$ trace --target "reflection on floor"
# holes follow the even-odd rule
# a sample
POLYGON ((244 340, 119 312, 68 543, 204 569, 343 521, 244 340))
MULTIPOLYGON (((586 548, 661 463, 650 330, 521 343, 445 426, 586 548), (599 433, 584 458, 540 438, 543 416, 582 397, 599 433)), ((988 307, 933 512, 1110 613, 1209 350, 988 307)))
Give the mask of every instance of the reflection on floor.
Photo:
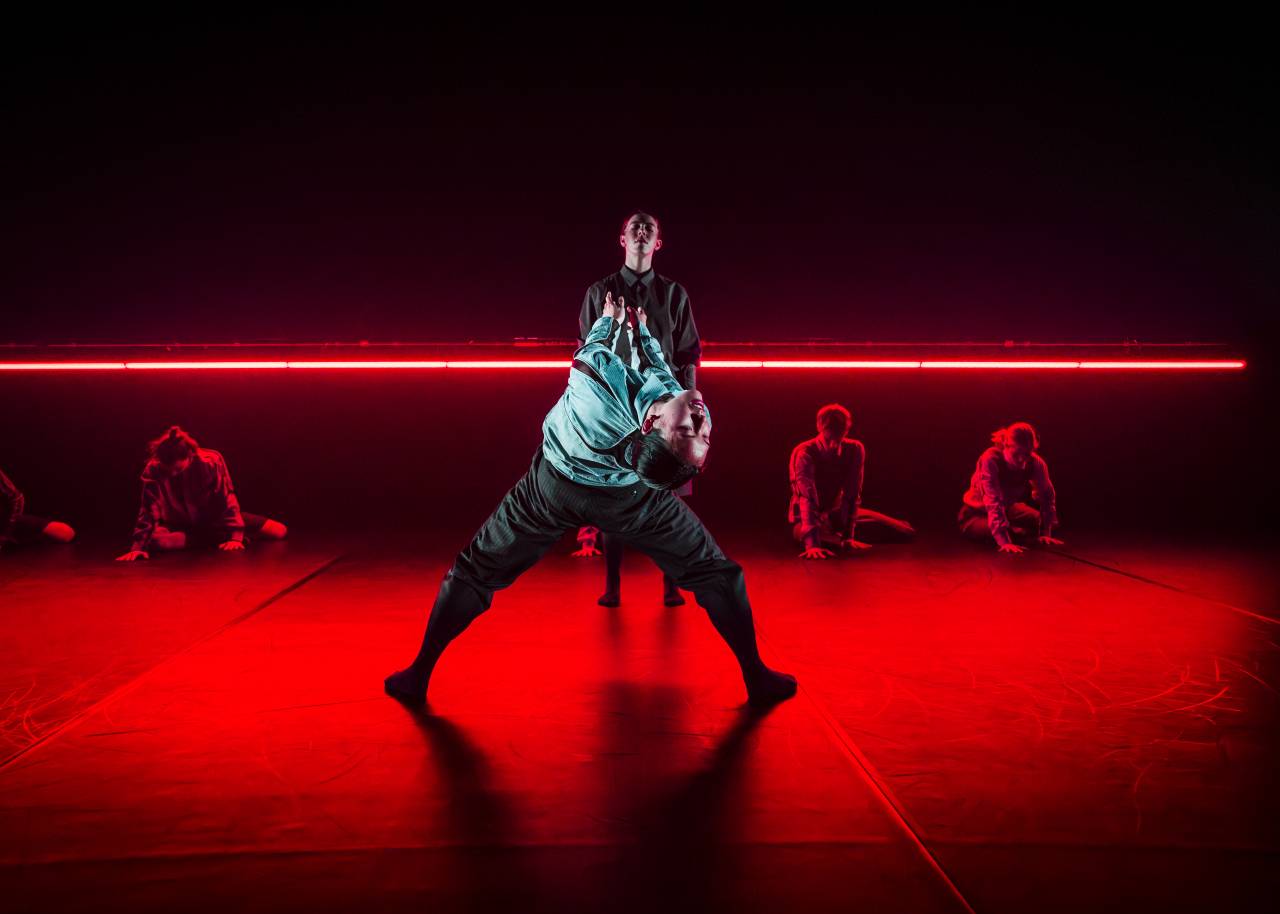
POLYGON ((726 544, 746 568, 766 660, 800 676, 802 695, 762 715, 747 711, 731 657, 697 607, 662 608, 658 571, 641 556, 628 557, 621 609, 597 608, 601 564, 555 553, 498 600, 441 661, 427 713, 413 714, 381 694, 381 676, 411 658, 449 546, 424 542, 382 551, 359 543, 297 541, 236 556, 189 554, 134 567, 110 564, 89 545, 4 556, 0 564, 0 903, 15 910, 157 910, 441 910, 1030 911, 1230 909, 1280 885, 1280 790, 1274 786, 1280 704, 1274 572, 1249 553, 1220 550, 1207 557, 1166 546, 1073 543, 1069 554, 1004 557, 952 543, 880 548, 858 559, 808 564, 749 544, 726 544))

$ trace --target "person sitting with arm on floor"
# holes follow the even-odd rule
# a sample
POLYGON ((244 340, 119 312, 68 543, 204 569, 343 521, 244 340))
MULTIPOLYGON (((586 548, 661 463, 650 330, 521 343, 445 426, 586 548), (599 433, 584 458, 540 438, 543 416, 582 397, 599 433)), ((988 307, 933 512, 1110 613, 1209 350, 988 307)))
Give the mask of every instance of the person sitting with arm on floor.
POLYGON ((1056 495, 1045 460, 1038 454, 1039 440, 1036 430, 1028 422, 1017 422, 994 432, 991 437, 993 444, 979 457, 958 518, 963 535, 978 542, 995 543, 1001 553, 1024 553, 1026 543, 1037 542, 1042 545, 1063 545, 1063 541, 1051 535, 1057 523, 1056 495))
POLYGON ((627 312, 624 301, 607 293, 602 314, 575 355, 565 392, 543 421, 543 441, 524 477, 513 487, 454 562, 437 593, 420 650, 410 666, 387 677, 383 685, 389 695, 409 705, 423 705, 432 673, 444 649, 490 606, 496 590, 509 587, 570 529, 591 525, 620 536, 653 559, 682 588, 690 590, 736 658, 751 704, 770 704, 795 695, 795 677, 769 669, 760 657, 742 567, 725 556, 694 512, 672 493, 696 475, 706 460, 710 444, 711 416, 697 389, 685 390, 671 373, 659 346, 648 333, 644 311, 627 312), (622 321, 631 317, 644 357, 639 371, 621 360, 611 345, 622 321))
POLYGON ((862 507, 861 499, 865 468, 865 447, 860 441, 846 437, 851 428, 852 414, 841 405, 832 403, 822 407, 817 414, 817 436, 801 443, 793 449, 789 463, 792 494, 788 516, 795 539, 805 546, 800 558, 824 559, 833 557, 837 549, 849 552, 868 550, 871 544, 855 539, 855 531, 871 531, 874 539, 891 542, 907 542, 914 538, 915 530, 908 522, 862 507))
POLYGON ((195 440, 177 425, 150 443, 150 458, 143 470, 141 504, 130 550, 116 559, 128 562, 149 558, 151 550, 172 551, 202 545, 216 545, 223 552, 243 551, 246 534, 279 541, 287 536, 287 528, 283 523, 255 514, 242 513, 225 460, 219 452, 200 447, 195 440))
POLYGON ((0 552, 8 545, 43 542, 70 543, 75 537, 75 530, 65 523, 25 513, 25 499, 23 494, 0 469, 0 552))

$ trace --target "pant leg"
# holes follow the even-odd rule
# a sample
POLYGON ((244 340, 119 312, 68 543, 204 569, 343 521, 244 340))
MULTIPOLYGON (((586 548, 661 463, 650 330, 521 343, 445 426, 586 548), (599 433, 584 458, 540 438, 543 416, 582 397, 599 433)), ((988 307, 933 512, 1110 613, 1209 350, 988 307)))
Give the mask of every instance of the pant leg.
POLYGON ((251 536, 261 531, 268 518, 264 516, 242 511, 241 514, 244 525, 244 531, 247 536, 251 536))
MULTIPOLYGON (((758 652, 752 614, 746 591, 744 575, 740 565, 727 558, 693 511, 682 501, 669 493, 650 490, 641 496, 628 515, 615 521, 622 524, 620 531, 630 545, 644 552, 682 589, 691 591, 739 662, 745 679, 759 673, 764 667, 758 652)), ((602 526, 611 521, 601 518, 602 526)))
POLYGON ((539 454, 528 472, 506 495, 469 544, 458 556, 442 582, 430 614, 423 644, 413 666, 428 675, 446 646, 490 607, 494 592, 509 586, 561 538, 565 531, 580 525, 580 518, 564 506, 565 499, 556 491, 557 478, 539 454))
POLYGON ((855 529, 856 538, 870 542, 908 542, 915 538, 915 529, 907 522, 864 507, 859 507, 855 529))
POLYGON ((958 522, 962 535, 971 540, 990 544, 995 541, 991 532, 985 510, 972 508, 966 505, 962 508, 958 517, 958 522))
POLYGON ((1026 503, 1016 502, 1005 512, 1011 526, 1011 535, 1016 538, 1035 540, 1039 535, 1041 515, 1038 509, 1026 503))
POLYGON ((616 534, 602 532, 606 572, 606 590, 618 590, 620 583, 620 571, 625 549, 622 537, 616 534))

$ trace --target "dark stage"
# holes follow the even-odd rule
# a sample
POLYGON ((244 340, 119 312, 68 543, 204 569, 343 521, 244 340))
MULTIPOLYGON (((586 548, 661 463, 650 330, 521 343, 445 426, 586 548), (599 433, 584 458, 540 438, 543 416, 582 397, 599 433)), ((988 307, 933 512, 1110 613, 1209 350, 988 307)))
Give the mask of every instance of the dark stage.
POLYGON ((725 545, 745 563, 766 659, 799 675, 801 695, 763 714, 747 711, 734 662, 698 607, 662 608, 657 570, 639 556, 629 560, 621 609, 597 608, 601 561, 569 558, 569 540, 511 589, 444 657, 425 714, 411 712, 381 693, 381 678, 412 651, 451 544, 439 537, 377 547, 367 541, 314 542, 305 535, 240 556, 192 553, 131 567, 109 564, 104 544, 87 542, 0 564, 5 763, 0 771, 0 894, 20 910, 172 910, 178 891, 187 910, 867 910, 938 911, 1223 910, 1276 890, 1280 829, 1272 783, 1278 734, 1276 580, 1263 549, 1203 549, 1079 541, 1061 552, 1002 557, 940 535, 843 561, 809 564, 741 537, 725 545))
MULTIPOLYGON (((1018 15, 962 9, 949 18, 722 16, 703 24, 636 7, 611 17, 418 14, 174 11, 167 16, 31 10, 10 16, 0 89, 7 141, 0 146, 0 474, 0 644, 0 911, 40 911, 1054 912, 1252 911, 1280 892, 1280 575, 1276 571, 1280 204, 1276 54, 1262 12, 1018 15), (738 664, 698 605, 663 608, 658 569, 629 552, 620 608, 602 609, 603 558, 574 559, 569 535, 443 655, 422 714, 384 695, 383 677, 413 660, 441 575, 547 440, 589 497, 547 475, 521 506, 552 536, 574 503, 617 501, 615 529, 667 512, 646 534, 681 579, 746 632, 737 575, 684 516, 622 473, 656 430, 702 471, 687 502, 745 572, 765 662, 799 677, 800 693, 765 712, 748 710, 738 664), (915 524, 918 540, 835 561, 801 561, 789 527, 817 553, 816 504, 836 539, 864 470, 862 505, 915 524), (1001 517, 1030 497, 1064 547, 998 555, 1001 517), (115 564, 187 536, 239 536, 233 489, 258 538, 244 554, 192 551, 115 564), (674 375, 642 379, 641 305, 674 375), (613 381, 562 400, 575 351, 613 381), (836 402, 851 412, 849 434, 805 450, 836 402), (626 292, 629 326, 577 350, 626 292), (956 522, 968 486, 966 524, 989 524, 985 547, 963 541, 956 522)), ((513 523, 486 541, 491 566, 540 541, 539 529, 513 523)), ((766 674, 737 638, 757 699, 766 674)))

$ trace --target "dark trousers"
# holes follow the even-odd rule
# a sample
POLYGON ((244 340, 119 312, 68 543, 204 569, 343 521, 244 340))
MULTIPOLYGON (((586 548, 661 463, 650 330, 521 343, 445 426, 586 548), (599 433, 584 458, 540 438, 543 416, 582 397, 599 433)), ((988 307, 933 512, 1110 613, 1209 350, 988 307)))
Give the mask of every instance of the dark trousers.
POLYGON ((607 536, 616 535, 646 554, 681 587, 692 592, 738 660, 746 678, 762 670, 742 567, 727 558, 688 505, 669 492, 650 489, 640 483, 627 487, 595 487, 574 483, 555 470, 539 450, 527 474, 511 489, 446 574, 432 609, 422 648, 413 666, 428 676, 446 645, 490 606, 495 591, 509 586, 563 536, 565 531, 587 525, 598 526, 607 536))
MULTIPOLYGON (((872 543, 907 543, 915 538, 916 530, 907 522, 864 507, 858 507, 854 532, 857 540, 872 543)), ((830 513, 823 515, 819 530, 819 541, 822 546, 839 549, 843 538, 834 531, 848 527, 844 517, 834 517, 830 513)), ((801 523, 796 522, 792 528, 792 537, 798 542, 804 542, 801 523)))
MULTIPOLYGON (((607 534, 602 532, 601 537, 606 569, 606 591, 617 591, 620 587, 620 576, 626 541, 620 534, 607 534)), ((664 571, 663 576, 664 593, 669 593, 678 587, 673 578, 664 571)))
MULTIPOLYGON (((155 529, 155 533, 173 533, 180 532, 186 534, 188 548, 215 546, 228 540, 231 532, 225 528, 204 525, 192 527, 171 526, 161 523, 155 529)), ((247 542, 261 530, 268 518, 264 516, 242 511, 241 515, 244 523, 244 537, 247 542)))
MULTIPOLYGON (((1036 507, 1022 502, 1016 502, 1005 509, 1010 528, 1010 538, 1015 541, 1031 541, 1039 536, 1041 514, 1036 507)), ((966 504, 961 509, 958 520, 962 534, 968 538, 978 541, 990 543, 994 541, 990 528, 985 508, 975 508, 966 504)))

